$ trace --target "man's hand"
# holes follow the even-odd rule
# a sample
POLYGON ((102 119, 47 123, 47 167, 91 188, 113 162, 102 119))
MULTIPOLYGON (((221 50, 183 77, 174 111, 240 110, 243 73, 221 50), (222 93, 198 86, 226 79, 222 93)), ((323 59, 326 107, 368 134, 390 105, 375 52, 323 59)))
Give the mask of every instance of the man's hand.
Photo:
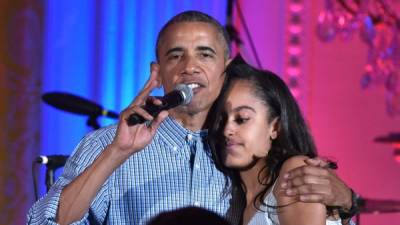
POLYGON ((127 109, 126 109, 121 113, 117 130, 116 135, 111 145, 114 148, 124 155, 126 158, 147 146, 151 141, 154 136, 157 129, 160 124, 168 115, 168 111, 163 111, 154 118, 141 107, 147 102, 151 102, 157 105, 163 104, 160 100, 153 97, 149 97, 149 95, 153 89, 160 86, 160 83, 158 77, 158 67, 152 64, 151 69, 151 75, 144 88, 127 109), (135 113, 152 122, 130 126, 127 124, 127 120, 130 115, 135 113))
POLYGON ((318 158, 310 159, 305 160, 306 166, 299 167, 290 171, 284 175, 285 182, 280 185, 285 191, 286 195, 291 196, 298 196, 299 200, 303 202, 318 202, 330 206, 338 206, 346 209, 350 209, 352 204, 351 197, 351 189, 336 175, 332 169, 328 168, 328 162, 318 158))
POLYGON ((163 119, 168 115, 168 111, 162 111, 155 119, 140 107, 149 100, 156 104, 161 104, 160 100, 148 97, 152 89, 160 85, 158 77, 158 68, 154 63, 151 67, 151 75, 144 88, 128 108, 121 113, 117 130, 116 135, 112 143, 105 148, 95 160, 95 161, 62 190, 60 198, 59 206, 57 210, 56 221, 60 224, 70 224, 83 218, 84 214, 88 211, 91 203, 108 177, 125 161, 133 154, 148 145, 154 136, 157 129, 163 119), (149 124, 140 124, 133 126, 128 126, 126 119, 133 113, 136 113, 151 121, 149 124))

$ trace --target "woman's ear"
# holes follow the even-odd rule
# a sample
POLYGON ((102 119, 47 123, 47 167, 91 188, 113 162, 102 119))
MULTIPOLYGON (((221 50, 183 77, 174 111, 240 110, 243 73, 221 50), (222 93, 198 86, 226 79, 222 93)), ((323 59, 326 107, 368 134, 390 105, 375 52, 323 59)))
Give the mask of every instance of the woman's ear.
POLYGON ((278 117, 274 118, 270 124, 271 126, 271 131, 270 138, 271 140, 275 140, 278 136, 280 131, 280 119, 281 118, 278 117))

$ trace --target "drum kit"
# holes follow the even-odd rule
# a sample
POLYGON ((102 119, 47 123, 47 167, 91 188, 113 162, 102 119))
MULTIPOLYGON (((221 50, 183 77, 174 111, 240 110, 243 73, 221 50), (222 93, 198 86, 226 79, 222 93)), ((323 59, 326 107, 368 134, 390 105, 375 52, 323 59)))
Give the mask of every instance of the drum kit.
MULTIPOLYGON (((400 212, 400 200, 386 200, 370 199, 364 198, 366 199, 360 199, 362 200, 361 205, 361 213, 391 213, 400 212)), ((383 136, 379 136, 374 139, 374 142, 386 144, 390 144, 395 148, 394 151, 394 155, 397 161, 399 161, 400 157, 400 132, 392 132, 388 134, 383 136)))
MULTIPOLYGON (((119 114, 105 109, 97 103, 93 102, 82 97, 67 93, 61 92, 50 92, 42 95, 42 100, 49 105, 58 109, 64 111, 75 114, 83 115, 87 116, 87 120, 86 125, 94 129, 99 129, 100 126, 97 120, 100 116, 107 117, 113 119, 119 119, 119 114)), ((67 155, 49 155, 45 156, 38 156, 34 161, 34 163, 42 164, 46 166, 45 184, 48 191, 53 184, 55 179, 55 170, 64 166, 69 156, 67 155)), ((36 179, 35 170, 32 170, 33 182, 34 190, 36 199, 38 199, 38 192, 36 183, 36 179)))
MULTIPOLYGON (((95 103, 78 96, 70 94, 58 92, 54 92, 50 93, 47 93, 42 96, 43 101, 52 106, 58 109, 72 113, 88 116, 88 120, 87 124, 95 129, 100 128, 95 119, 100 116, 106 116, 111 118, 118 119, 118 114, 114 112, 105 110, 99 105, 95 103)), ((391 213, 395 213, 400 212, 400 200, 391 200, 378 199, 362 198, 359 199, 360 213, 370 214, 391 213)), ((389 133, 388 135, 376 137, 374 140, 375 142, 380 143, 392 144, 398 148, 394 151, 399 153, 400 158, 400 133, 389 133)))

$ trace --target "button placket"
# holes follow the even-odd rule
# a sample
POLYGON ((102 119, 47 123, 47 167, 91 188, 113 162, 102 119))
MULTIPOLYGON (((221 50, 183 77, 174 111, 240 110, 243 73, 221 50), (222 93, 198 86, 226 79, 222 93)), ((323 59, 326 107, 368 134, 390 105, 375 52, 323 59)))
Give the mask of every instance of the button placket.
POLYGON ((192 176, 192 198, 195 206, 199 206, 203 203, 201 201, 204 195, 203 184, 206 175, 201 169, 202 161, 204 157, 204 153, 202 139, 201 137, 197 137, 193 139, 192 145, 192 149, 194 149, 193 167, 192 176))

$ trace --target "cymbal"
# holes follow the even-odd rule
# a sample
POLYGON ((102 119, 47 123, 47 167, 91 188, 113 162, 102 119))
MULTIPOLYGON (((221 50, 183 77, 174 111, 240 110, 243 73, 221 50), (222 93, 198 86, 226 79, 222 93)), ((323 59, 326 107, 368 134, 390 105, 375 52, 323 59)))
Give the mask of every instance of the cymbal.
POLYGON ((392 132, 387 135, 385 136, 379 136, 374 139, 375 142, 382 143, 400 143, 400 132, 392 132))
POLYGON ((372 199, 362 198, 360 201, 360 205, 361 207, 360 212, 363 213, 393 213, 400 212, 400 200, 392 200, 372 199))
POLYGON ((114 119, 119 119, 119 114, 105 109, 100 105, 96 103, 82 97, 68 93, 62 92, 49 92, 42 95, 42 100, 46 103, 58 109, 68 112, 76 114, 92 116, 92 117, 105 116, 114 119))

